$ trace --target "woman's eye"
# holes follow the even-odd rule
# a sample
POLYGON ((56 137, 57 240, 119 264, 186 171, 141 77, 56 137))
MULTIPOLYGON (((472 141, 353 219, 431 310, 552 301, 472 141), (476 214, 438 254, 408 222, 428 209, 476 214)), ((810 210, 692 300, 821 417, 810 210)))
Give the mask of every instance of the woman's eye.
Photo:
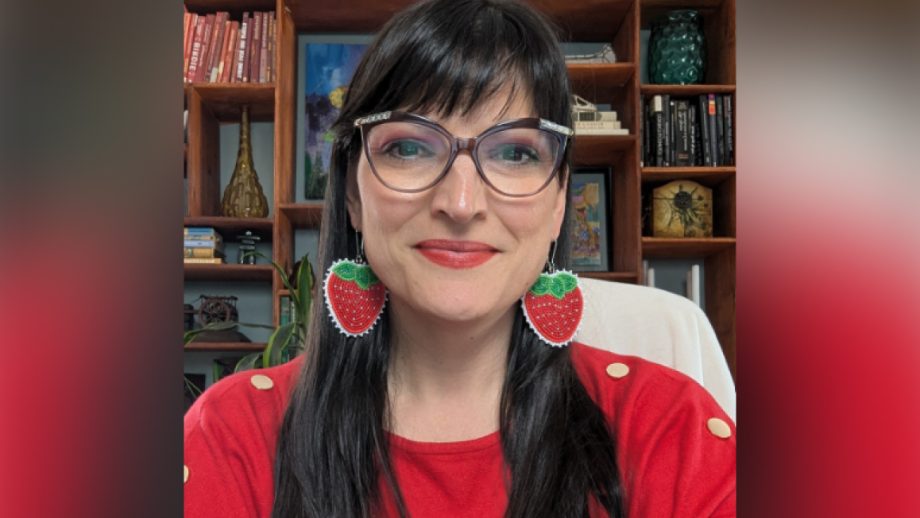
POLYGON ((538 162, 540 158, 538 153, 531 147, 520 145, 505 145, 496 149, 493 157, 504 162, 519 164, 523 164, 531 162, 538 162))
POLYGON ((401 140, 390 143, 385 149, 385 153, 397 158, 406 159, 420 158, 424 157, 431 156, 431 151, 423 144, 417 141, 411 140, 401 140))

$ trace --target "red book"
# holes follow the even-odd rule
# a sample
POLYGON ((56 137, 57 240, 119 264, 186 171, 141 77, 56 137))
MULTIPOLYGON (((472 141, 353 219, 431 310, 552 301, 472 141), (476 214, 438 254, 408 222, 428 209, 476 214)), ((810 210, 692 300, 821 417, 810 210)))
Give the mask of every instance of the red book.
POLYGON ((271 82, 274 80, 273 76, 275 67, 274 62, 275 36, 276 28, 276 21, 274 16, 274 12, 272 12, 270 17, 268 43, 268 59, 266 77, 266 81, 271 82))
POLYGON ((204 32, 205 18, 204 16, 197 16, 196 25, 193 40, 188 73, 187 78, 187 82, 192 83, 195 79, 199 63, 201 59, 201 53, 202 41, 204 32))
POLYGON ((270 20, 272 14, 270 11, 263 14, 262 34, 260 52, 259 83, 267 82, 267 76, 269 33, 270 20))
POLYGON ((252 61, 251 57, 252 53, 251 51, 253 43, 254 29, 254 16, 250 15, 248 19, 249 23, 246 38, 246 47, 244 55, 243 78, 243 82, 250 82, 250 78, 252 61))
POLYGON ((186 79, 190 56, 190 49, 191 31, 194 26, 192 21, 194 14, 185 11, 183 15, 183 80, 186 79))
POLYGON ((244 12, 241 24, 240 37, 237 56, 237 65, 235 77, 237 79, 233 82, 243 82, 244 78, 244 74, 247 37, 249 30, 250 21, 248 12, 244 12))
POLYGON ((205 76, 208 62, 210 55, 211 36, 216 18, 214 14, 207 14, 205 17, 205 22, 201 44, 201 48, 199 56, 199 61, 194 78, 194 82, 201 82, 205 81, 205 76))
POLYGON ((217 82, 228 82, 229 74, 232 65, 234 41, 236 36, 236 30, 237 22, 231 21, 228 20, 224 49, 221 59, 218 65, 217 82))
POLYGON ((253 14, 255 19, 253 34, 253 43, 250 50, 251 54, 251 60, 250 81, 258 84, 261 59, 262 27, 265 13, 257 12, 253 14))
POLYGON ((216 82, 217 78, 216 76, 218 67, 224 48, 224 39, 226 36, 227 21, 229 17, 229 13, 225 12, 218 12, 216 16, 214 35, 211 40, 213 44, 205 81, 212 82, 216 82))
POLYGON ((232 39, 230 43, 230 53, 228 57, 228 61, 225 66, 223 82, 232 83, 235 79, 236 64, 239 40, 240 22, 233 20, 231 29, 232 33, 232 39))

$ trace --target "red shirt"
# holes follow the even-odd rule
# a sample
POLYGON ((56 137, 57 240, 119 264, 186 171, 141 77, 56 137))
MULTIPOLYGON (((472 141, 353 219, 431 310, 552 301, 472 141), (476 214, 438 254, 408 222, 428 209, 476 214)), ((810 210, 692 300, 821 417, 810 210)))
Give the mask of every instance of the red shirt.
MULTIPOLYGON (((631 356, 623 356, 575 343, 571 347, 573 363, 585 388, 607 417, 614 434, 628 517, 674 517, 735 516, 735 428, 730 419, 701 385, 674 370, 631 356)), ((277 437, 292 387, 296 382, 304 359, 300 357, 282 366, 232 375, 212 386, 198 399, 185 416, 185 516, 189 518, 270 517, 273 498, 273 474, 277 437)), ((497 431, 482 438, 450 443, 423 443, 391 435, 390 456, 411 517, 459 517, 482 518, 502 516, 507 505, 500 440, 497 431)), ((388 516, 396 516, 392 501, 385 501, 388 516)))

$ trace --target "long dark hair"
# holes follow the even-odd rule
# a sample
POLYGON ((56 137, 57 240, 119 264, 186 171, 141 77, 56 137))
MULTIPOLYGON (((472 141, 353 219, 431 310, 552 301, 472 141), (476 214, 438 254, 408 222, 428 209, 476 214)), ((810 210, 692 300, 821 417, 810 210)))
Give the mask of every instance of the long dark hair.
MULTIPOLYGON (((392 17, 369 47, 355 73, 334 131, 332 166, 327 187, 320 241, 320 257, 323 271, 336 259, 353 256, 358 248, 345 211, 346 173, 358 160, 361 140, 351 124, 357 117, 392 109, 432 111, 444 115, 467 112, 511 81, 512 92, 530 94, 537 115, 571 127, 570 90, 564 61, 552 28, 542 16, 522 4, 499 0, 434 0, 418 4, 392 17)), ((387 434, 387 382, 389 359, 389 319, 386 312, 371 333, 358 338, 346 337, 335 330, 324 304, 315 304, 303 372, 293 393, 280 431, 275 469, 274 518, 370 517, 381 510, 381 476, 394 495, 401 516, 409 516, 389 458, 387 434)), ((545 346, 526 324, 519 308, 512 333, 500 406, 500 432, 504 459, 509 472, 507 517, 588 517, 589 501, 593 499, 612 516, 622 516, 623 497, 615 458, 614 443, 602 412, 590 398, 575 371, 567 349, 545 346)), ((566 266, 566 230, 557 242, 556 265, 566 266)), ((560 183, 569 176, 560 171, 560 183)))

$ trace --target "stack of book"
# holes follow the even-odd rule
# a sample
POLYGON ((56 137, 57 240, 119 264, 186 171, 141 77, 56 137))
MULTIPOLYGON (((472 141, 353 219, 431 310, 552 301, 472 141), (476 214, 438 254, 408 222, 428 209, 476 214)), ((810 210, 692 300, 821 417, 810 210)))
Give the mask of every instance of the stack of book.
POLYGON ((616 111, 581 111, 573 113, 574 123, 574 130, 576 135, 628 135, 628 129, 622 128, 617 116, 616 111))
POLYGON ((190 13, 186 11, 184 15, 184 82, 257 83, 272 82, 275 78, 274 60, 277 23, 273 12, 244 12, 240 21, 231 20, 228 12, 205 14, 190 13))
POLYGON ((645 99, 642 124, 643 154, 643 166, 659 167, 678 166, 726 166, 734 164, 733 124, 733 103, 731 94, 703 94, 693 98, 673 98, 669 95, 655 95, 645 99))
POLYGON ((184 227, 184 263, 189 264, 222 264, 224 261, 223 238, 214 228, 208 227, 184 227))

